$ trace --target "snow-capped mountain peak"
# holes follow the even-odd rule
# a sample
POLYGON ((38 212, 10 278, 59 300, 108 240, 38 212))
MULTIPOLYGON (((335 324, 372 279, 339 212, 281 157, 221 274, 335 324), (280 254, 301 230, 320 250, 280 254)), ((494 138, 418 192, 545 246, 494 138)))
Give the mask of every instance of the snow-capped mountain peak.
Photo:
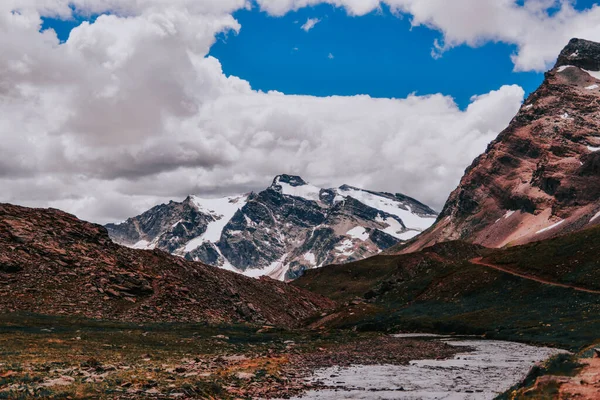
POLYGON ((320 188, 305 181, 300 176, 278 175, 267 189, 258 193, 214 199, 190 196, 181 203, 174 202, 156 207, 119 225, 107 225, 110 235, 116 242, 137 248, 159 248, 183 257, 243 273, 249 276, 268 275, 277 279, 293 279, 304 270, 334 263, 342 263, 374 255, 402 241, 414 237, 434 223, 437 215, 432 209, 407 196, 366 190, 346 185, 331 189, 320 188))

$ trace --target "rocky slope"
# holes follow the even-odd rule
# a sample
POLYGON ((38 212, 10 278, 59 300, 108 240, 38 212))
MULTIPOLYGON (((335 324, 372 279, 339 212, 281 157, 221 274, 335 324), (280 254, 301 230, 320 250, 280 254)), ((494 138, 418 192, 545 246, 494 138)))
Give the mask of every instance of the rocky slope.
POLYGON ((434 226, 407 246, 397 250, 411 252, 439 242, 460 239, 490 247, 499 247, 536 241, 578 230, 600 223, 600 44, 574 38, 561 53, 555 67, 545 75, 545 79, 540 88, 531 94, 509 126, 467 170, 458 188, 452 193, 434 226))
POLYGON ((73 216, 57 210, 30 209, 0 203, 0 312, 5 313, 23 311, 51 315, 65 315, 131 321, 247 322, 288 326, 298 325, 300 321, 333 306, 330 300, 267 278, 257 280, 173 256, 158 250, 150 251, 130 249, 113 243, 104 227, 80 221, 73 216))
POLYGON ((345 185, 335 189, 322 189, 309 184, 297 176, 282 175, 275 178, 272 185, 262 192, 219 199, 204 199, 191 195, 181 203, 175 202, 158 206, 119 225, 107 225, 110 236, 117 243, 136 248, 161 249, 190 260, 196 260, 251 276, 267 275, 277 279, 293 279, 306 269, 365 258, 415 236, 430 226, 437 215, 433 210, 417 201, 404 195, 374 192, 355 188, 345 185))

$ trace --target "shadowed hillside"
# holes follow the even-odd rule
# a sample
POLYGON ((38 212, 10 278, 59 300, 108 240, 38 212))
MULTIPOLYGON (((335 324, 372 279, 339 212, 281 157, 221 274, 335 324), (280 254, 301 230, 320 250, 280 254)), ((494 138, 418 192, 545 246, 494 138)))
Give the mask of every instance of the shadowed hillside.
POLYGON ((315 326, 350 327, 366 330, 421 330, 481 334, 491 337, 544 343, 576 348, 596 340, 600 326, 600 293, 585 292, 597 290, 600 273, 599 245, 600 241, 600 227, 546 241, 504 250, 493 250, 460 242, 450 242, 436 245, 418 253, 393 256, 380 256, 354 263, 311 271, 293 284, 347 304, 334 314, 316 322, 315 326), (505 269, 507 273, 483 264, 485 263, 505 269), (574 286, 580 290, 559 285, 574 286))

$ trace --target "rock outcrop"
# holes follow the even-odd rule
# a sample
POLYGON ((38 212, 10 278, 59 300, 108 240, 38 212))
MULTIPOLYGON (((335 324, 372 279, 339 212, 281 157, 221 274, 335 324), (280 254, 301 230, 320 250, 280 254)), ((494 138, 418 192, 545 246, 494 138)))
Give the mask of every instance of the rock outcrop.
POLYGON ((439 242, 460 239, 490 247, 499 247, 536 241, 578 230, 600 223, 600 44, 573 38, 559 56, 556 66, 546 74, 542 86, 531 94, 509 126, 489 146, 485 154, 479 156, 467 170, 458 187, 450 196, 435 225, 407 245, 393 249, 392 251, 411 252, 439 242))
POLYGON ((268 278, 254 279, 173 256, 159 250, 146 251, 127 248, 113 243, 104 227, 84 222, 59 210, 32 209, 0 203, 0 312, 29 312, 50 315, 64 315, 130 321, 171 321, 219 323, 245 322, 293 327, 299 325, 301 321, 334 306, 328 299, 268 278))

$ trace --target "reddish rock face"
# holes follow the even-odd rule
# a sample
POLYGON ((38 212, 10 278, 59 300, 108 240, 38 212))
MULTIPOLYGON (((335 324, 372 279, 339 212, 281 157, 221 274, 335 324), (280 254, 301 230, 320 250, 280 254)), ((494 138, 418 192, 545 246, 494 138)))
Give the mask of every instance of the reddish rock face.
POLYGON ((600 71, 600 44, 574 38, 561 53, 555 67, 547 73, 541 87, 530 96, 507 128, 488 147, 487 151, 476 159, 466 172, 459 186, 450 196, 436 224, 400 252, 413 252, 438 242, 460 239, 490 247, 527 243, 586 228, 600 222, 600 71))
POLYGON ((65 315, 130 321, 235 322, 246 322, 294 327, 307 318, 334 306, 333 302, 325 298, 268 278, 257 280, 195 262, 190 262, 157 250, 151 251, 129 249, 112 243, 104 227, 80 221, 73 216, 57 210, 32 209, 4 204, 0 204, 0 313, 23 311, 49 315, 65 315))

